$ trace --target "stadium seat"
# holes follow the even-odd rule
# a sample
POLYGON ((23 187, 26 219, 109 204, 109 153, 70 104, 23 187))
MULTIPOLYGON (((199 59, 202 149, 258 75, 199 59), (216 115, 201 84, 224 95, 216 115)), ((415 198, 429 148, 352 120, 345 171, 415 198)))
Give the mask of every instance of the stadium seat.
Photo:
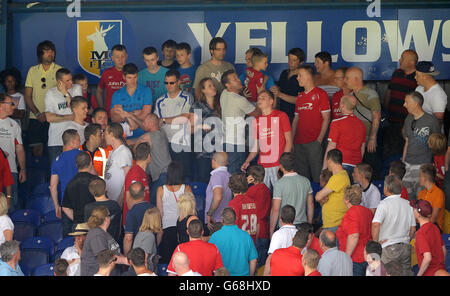
POLYGON ((62 240, 63 236, 63 229, 62 222, 58 221, 53 221, 51 222, 47 222, 43 224, 40 225, 38 229, 38 235, 41 236, 52 238, 54 243, 57 244, 62 240))
POLYGON ((25 276, 30 276, 31 274, 27 266, 23 265, 20 261, 19 264, 20 268, 25 276))
POLYGON ((31 195, 32 197, 36 197, 46 195, 51 195, 49 187, 50 186, 49 182, 44 182, 46 183, 39 184, 34 187, 31 195))
POLYGON ((54 264, 52 263, 47 264, 41 265, 35 268, 34 269, 32 272, 32 276, 54 276, 54 264))
POLYGON ((65 250, 65 249, 74 245, 74 237, 70 236, 68 237, 66 237, 59 242, 56 249, 57 251, 60 250, 65 250))
POLYGON ((204 220, 205 214, 205 210, 206 190, 208 184, 200 182, 191 182, 189 184, 196 199, 196 204, 197 216, 201 219, 199 220, 204 220))
POLYGON ((60 218, 56 217, 56 215, 55 211, 50 211, 42 217, 42 223, 51 222, 61 222, 62 220, 60 218))
POLYGON ((35 236, 37 232, 37 228, 36 227, 33 223, 23 222, 15 222, 14 225, 13 239, 18 241, 21 242, 25 241, 27 239, 35 236))
POLYGON ((447 249, 448 250, 450 250, 450 234, 444 234, 443 233, 442 238, 447 249))
POLYGON ((41 216, 39 212, 35 210, 31 209, 19 209, 21 210, 17 210, 10 215, 10 217, 14 224, 17 222, 22 222, 31 223, 37 227, 40 225, 41 221, 41 216))
POLYGON ((200 182, 192 182, 188 184, 191 188, 194 195, 197 196, 206 196, 206 189, 208 185, 208 184, 200 182))
MULTIPOLYGON (((29 238, 22 242, 21 247, 23 251, 32 249, 33 250, 43 250, 47 252, 49 256, 49 258, 53 255, 54 251, 54 243, 52 239, 48 237, 39 236, 35 237, 29 238)), ((44 264, 48 263, 47 261, 46 263, 42 263, 44 264)))
POLYGON ((157 273, 158 276, 168 276, 167 267, 168 269, 168 264, 158 264, 158 268, 157 273))
POLYGON ((53 200, 50 196, 40 196, 38 197, 34 197, 29 200, 27 204, 27 208, 35 210, 44 215, 50 212, 55 210, 53 200))
POLYGON ((374 180, 372 183, 377 187, 380 192, 381 196, 381 199, 384 199, 385 198, 384 193, 384 180, 374 180))
POLYGON ((27 170, 27 183, 29 187, 32 191, 37 185, 49 182, 49 173, 47 169, 39 169, 31 168, 27 170))
POLYGON ((41 265, 48 264, 49 262, 49 255, 47 251, 42 249, 25 249, 21 251, 21 256, 20 265, 24 267, 29 271, 41 265))

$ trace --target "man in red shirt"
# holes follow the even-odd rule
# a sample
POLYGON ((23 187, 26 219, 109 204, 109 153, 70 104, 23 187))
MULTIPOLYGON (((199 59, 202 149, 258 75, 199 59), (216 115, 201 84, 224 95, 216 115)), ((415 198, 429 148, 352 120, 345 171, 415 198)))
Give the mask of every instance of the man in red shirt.
POLYGON ((185 253, 188 257, 189 261, 189 265, 193 272, 197 272, 204 276, 212 276, 216 270, 224 266, 221 257, 221 255, 218 249, 214 244, 206 242, 202 240, 203 230, 203 224, 200 220, 197 219, 190 221, 187 232, 188 232, 190 241, 186 243, 179 244, 176 248, 173 254, 167 270, 169 276, 175 276, 176 272, 173 266, 174 253, 181 252, 185 253))
POLYGON ((249 185, 252 184, 254 185, 248 188, 246 195, 253 199, 257 208, 257 214, 260 230, 256 240, 256 248, 258 252, 258 263, 257 268, 265 264, 270 241, 269 234, 269 218, 272 198, 270 190, 263 182, 265 174, 264 167, 261 165, 252 165, 247 171, 247 180, 249 185))
POLYGON ((312 66, 307 65, 303 65, 299 67, 297 79, 301 87, 304 87, 305 91, 299 94, 297 98, 295 110, 295 116, 292 125, 292 133, 294 136, 294 150, 297 166, 296 171, 301 175, 306 177, 314 182, 319 183, 319 179, 322 163, 322 142, 325 136, 330 120, 330 107, 328 94, 323 90, 315 86, 313 78, 314 70, 312 66))
POLYGON ((305 272, 304 268, 302 264, 302 257, 301 251, 307 244, 309 236, 309 232, 298 230, 293 239, 293 245, 287 248, 283 248, 275 250, 271 257, 270 264, 270 276, 304 276, 305 272))
MULTIPOLYGON (((351 183, 353 183, 352 176, 354 168, 357 164, 361 163, 365 150, 366 128, 363 122, 352 113, 356 105, 356 99, 352 96, 346 95, 341 98, 340 107, 343 116, 341 118, 333 120, 330 125, 330 130, 328 138, 328 144, 325 155, 331 150, 336 148, 343 152, 343 167, 347 172, 350 178, 351 183)), ((322 169, 327 168, 327 162, 324 160, 322 169)))
POLYGON ((305 271, 305 276, 322 276, 320 272, 317 269, 318 264, 320 259, 320 256, 318 252, 312 249, 308 249, 303 255, 302 260, 302 265, 305 271))
POLYGON ((145 171, 147 166, 151 162, 150 149, 150 145, 146 142, 140 144, 136 147, 135 154, 135 163, 128 172, 125 178, 125 185, 123 213, 123 225, 125 225, 125 218, 129 207, 130 193, 128 189, 133 182, 139 182, 143 184, 145 188, 144 190, 145 194, 144 201, 150 202, 150 192, 148 182, 148 177, 145 171))
POLYGON ((368 241, 372 240, 371 229, 372 225, 373 213, 367 208, 360 205, 362 198, 362 190, 360 186, 355 184, 345 189, 344 198, 344 202, 348 209, 343 218, 336 232, 336 236, 339 242, 339 250, 348 254, 352 258, 353 264, 353 276, 364 276, 366 272, 367 264, 364 257, 364 249, 368 241))
POLYGON ((3 192, 3 189, 6 188, 6 195, 8 203, 8 207, 9 207, 12 197, 12 186, 14 183, 14 179, 13 179, 8 160, 7 161, 7 156, 4 151, 0 148, 0 192, 3 192))
POLYGON ((253 199, 246 195, 248 189, 248 185, 246 175, 243 173, 234 173, 229 179, 229 183, 228 185, 234 196, 232 200, 230 201, 228 206, 234 210, 236 214, 236 220, 235 224, 241 229, 249 233, 255 243, 258 236, 260 226, 259 226, 257 206, 253 199))
POLYGON ((275 110, 273 106, 275 100, 274 95, 269 91, 265 90, 258 94, 257 107, 261 109, 262 115, 258 116, 253 122, 252 132, 254 141, 253 147, 246 160, 240 169, 244 171, 249 165, 252 160, 259 154, 258 163, 264 167, 265 173, 264 182, 269 189, 273 189, 273 185, 278 179, 277 175, 280 157, 285 152, 291 152, 292 148, 292 139, 291 128, 288 116, 283 111, 275 110))
POLYGON ((438 227, 433 223, 431 221, 430 217, 433 210, 431 204, 425 200, 419 200, 415 203, 414 210, 414 214, 416 221, 420 224, 420 228, 416 233, 415 247, 419 268, 417 276, 434 276, 439 270, 439 274, 445 273, 448 275, 445 271, 445 266, 446 248, 438 227))
POLYGON ((345 76, 345 72, 349 68, 344 66, 335 70, 334 77, 334 81, 336 85, 340 88, 340 90, 333 94, 331 102, 331 120, 337 119, 341 117, 342 117, 342 112, 340 109, 340 102, 342 97, 351 93, 351 89, 347 88, 347 87, 344 80, 345 76))
POLYGON ((119 44, 114 46, 111 51, 112 57, 111 56, 114 66, 105 70, 102 74, 96 91, 96 97, 98 106, 105 108, 108 114, 108 117, 110 117, 110 111, 111 107, 112 97, 115 91, 124 87, 125 85, 125 79, 122 72, 123 67, 126 63, 128 57, 126 49, 124 45, 119 44), (105 101, 102 101, 104 88, 105 90, 106 88, 105 101))

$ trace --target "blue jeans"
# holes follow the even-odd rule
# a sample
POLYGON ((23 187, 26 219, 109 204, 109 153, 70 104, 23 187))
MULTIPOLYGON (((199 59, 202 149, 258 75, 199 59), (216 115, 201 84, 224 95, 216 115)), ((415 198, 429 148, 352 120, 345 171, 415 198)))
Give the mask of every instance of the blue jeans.
POLYGON ((350 184, 353 184, 353 178, 352 174, 354 170, 354 167, 349 165, 343 165, 343 167, 347 172, 350 179, 350 184))
POLYGON ((366 262, 359 263, 353 262, 353 276, 365 276, 366 274, 366 269, 368 265, 368 263, 366 262))
POLYGON ((167 177, 167 173, 163 172, 165 173, 161 173, 158 179, 154 181, 151 182, 150 187, 150 203, 152 207, 155 206, 156 206, 156 195, 157 189, 160 185, 161 186, 165 185, 167 177))
POLYGON ((246 156, 245 147, 243 146, 228 144, 223 144, 224 146, 224 151, 227 152, 228 156, 228 170, 230 174, 236 173, 237 172, 241 172, 241 167, 244 162, 245 162, 246 158, 246 156))
POLYGON ((265 265, 266 260, 268 256, 268 251, 270 243, 270 239, 268 238, 264 239, 258 238, 256 240, 256 248, 258 253, 257 264, 257 269, 262 266, 265 265))
POLYGON ((48 153, 50 166, 50 170, 51 170, 52 164, 55 159, 61 154, 63 150, 63 146, 49 146, 48 149, 48 153))

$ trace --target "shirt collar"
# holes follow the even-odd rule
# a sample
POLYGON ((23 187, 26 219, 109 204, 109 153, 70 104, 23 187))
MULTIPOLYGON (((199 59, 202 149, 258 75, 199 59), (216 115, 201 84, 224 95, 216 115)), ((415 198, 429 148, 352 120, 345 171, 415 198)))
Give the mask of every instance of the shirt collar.
POLYGON ((330 248, 327 250, 322 254, 322 259, 324 254, 325 256, 325 253, 331 252, 337 250, 337 247, 332 247, 334 248, 330 248))
POLYGON ((228 171, 227 167, 225 166, 221 166, 213 170, 210 174, 213 175, 217 172, 220 171, 228 171))
POLYGON ((401 197, 400 194, 395 194, 397 195, 391 195, 386 197, 385 199, 398 197, 399 199, 401 197))
POLYGON ((299 174, 295 172, 291 172, 293 173, 287 173, 282 176, 295 176, 299 174))

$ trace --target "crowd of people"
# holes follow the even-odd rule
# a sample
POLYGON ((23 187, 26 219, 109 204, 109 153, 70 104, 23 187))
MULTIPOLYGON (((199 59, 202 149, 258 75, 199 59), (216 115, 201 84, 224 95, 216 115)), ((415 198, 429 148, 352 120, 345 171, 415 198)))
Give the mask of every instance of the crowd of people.
POLYGON ((441 234, 450 233, 450 214, 444 191, 450 153, 446 116, 447 96, 434 77, 439 74, 431 62, 421 61, 414 50, 404 51, 390 81, 383 102, 377 91, 364 84, 364 72, 357 67, 333 69, 329 52, 316 53, 314 66, 305 64, 305 52, 297 47, 288 52, 288 66, 276 81, 268 71, 268 55, 258 48, 250 48, 246 53, 247 69, 237 74, 233 64, 225 61, 228 42, 217 36, 209 44, 211 59, 198 66, 191 63, 191 45, 168 40, 162 44, 162 61, 155 47, 146 47, 141 54, 147 68, 141 69, 129 62, 126 45, 115 45, 110 51, 113 67, 104 70, 94 92, 85 74, 75 73, 55 63, 56 48, 51 41, 43 41, 37 47, 38 64, 28 69, 23 96, 18 90, 21 84, 20 72, 9 68, 0 74, 4 91, 0 91, 0 192, 0 275, 21 275, 19 242, 13 240, 14 225, 8 215, 25 206, 18 193, 18 184, 27 181, 25 152, 28 148, 34 157, 48 156, 50 168, 50 191, 56 215, 62 221, 64 237, 74 236, 74 245, 66 249, 54 266, 55 275, 84 276, 156 276, 158 264, 167 264, 168 275, 210 276, 214 275, 331 276, 360 276, 413 275, 411 262, 418 262, 417 275, 449 275, 445 269, 446 248, 441 234), (192 181, 207 184, 204 200, 193 192, 192 181), (381 162, 397 155, 385 177, 381 162), (22 140, 22 124, 28 114, 25 146, 22 140), (376 180, 384 180, 382 192, 372 183, 376 180))

